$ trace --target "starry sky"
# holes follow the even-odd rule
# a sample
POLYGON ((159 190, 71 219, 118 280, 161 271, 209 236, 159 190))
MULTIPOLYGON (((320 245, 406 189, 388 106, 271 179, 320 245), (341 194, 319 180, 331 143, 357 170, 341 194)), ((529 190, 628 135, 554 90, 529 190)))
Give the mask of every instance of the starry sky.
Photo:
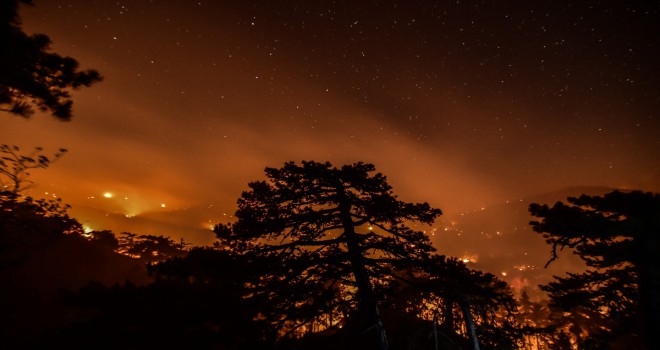
POLYGON ((39 145, 52 153, 63 146, 70 152, 48 170, 34 171, 35 194, 57 195, 67 202, 130 215, 151 211, 167 211, 212 203, 221 211, 233 212, 237 197, 249 181, 263 178, 263 168, 292 160, 329 161, 336 165, 360 161, 372 163, 385 174, 402 200, 425 201, 449 214, 571 186, 599 186, 660 191, 660 69, 660 6, 655 2, 629 1, 262 1, 112 0, 35 0, 35 6, 24 6, 21 11, 25 32, 49 34, 56 52, 77 58, 83 68, 97 68, 105 78, 100 84, 75 92, 73 121, 63 123, 45 114, 36 114, 28 120, 6 114, 0 115, 0 143, 20 145, 26 150, 39 145))

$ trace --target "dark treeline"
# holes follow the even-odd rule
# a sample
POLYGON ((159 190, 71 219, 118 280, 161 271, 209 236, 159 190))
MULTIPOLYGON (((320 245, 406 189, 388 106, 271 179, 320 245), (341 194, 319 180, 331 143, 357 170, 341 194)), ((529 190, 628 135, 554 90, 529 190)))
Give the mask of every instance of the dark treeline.
POLYGON ((424 348, 433 343, 464 347, 479 341, 484 348, 515 347, 521 343, 522 332, 515 322, 516 303, 507 285, 494 276, 468 269, 462 262, 434 254, 427 235, 407 226, 413 222, 430 224, 441 212, 424 204, 401 203, 392 193, 384 175, 373 174, 373 165, 359 163, 337 169, 326 163, 305 162, 300 166, 290 162, 280 169, 267 169, 269 181, 253 182, 240 199, 236 223, 216 225, 217 245, 186 250, 186 245, 166 238, 123 233, 117 237, 110 231, 85 232, 57 201, 36 200, 11 192, 2 193, 2 279, 12 287, 3 290, 3 314, 17 322, 2 331, 14 346, 36 347, 54 343, 80 347, 149 347, 155 345, 206 348, 331 348, 339 345, 351 348, 424 348), (112 266, 114 275, 106 276, 102 266, 112 266), (141 276, 139 266, 147 266, 141 276))
POLYGON ((337 168, 328 163, 306 162, 265 169, 267 180, 252 182, 239 199, 235 222, 217 224, 215 246, 192 248, 163 236, 150 236, 104 231, 86 232, 58 201, 37 200, 11 192, 0 193, 0 275, 3 285, 0 306, 3 318, 2 337, 11 348, 38 348, 60 344, 75 348, 189 348, 234 349, 260 348, 287 349, 517 349, 597 349, 652 348, 652 331, 657 324, 658 262, 651 257, 658 253, 657 232, 660 195, 640 192, 613 192, 602 197, 579 197, 551 206, 532 204, 530 211, 539 219, 531 223, 536 231, 543 234, 552 249, 572 247, 591 267, 582 274, 569 274, 541 287, 549 295, 549 302, 532 302, 525 294, 517 301, 508 285, 492 274, 472 270, 459 260, 436 254, 423 229, 441 214, 427 204, 400 202, 383 176, 369 164, 358 163, 337 168))

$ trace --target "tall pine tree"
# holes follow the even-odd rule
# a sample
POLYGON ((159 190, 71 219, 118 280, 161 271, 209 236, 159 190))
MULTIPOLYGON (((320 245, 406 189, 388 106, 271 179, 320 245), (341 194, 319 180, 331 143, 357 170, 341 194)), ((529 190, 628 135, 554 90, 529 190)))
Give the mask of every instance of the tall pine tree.
POLYGON ((388 347, 385 332, 379 312, 378 304, 395 268, 402 268, 420 263, 433 249, 427 235, 410 227, 412 223, 430 224, 441 214, 440 210, 431 208, 427 203, 415 204, 398 200, 384 176, 370 164, 358 163, 337 168, 328 163, 308 161, 299 165, 292 162, 286 163, 282 168, 266 168, 267 181, 252 182, 239 200, 235 224, 216 226, 216 232, 221 241, 236 250, 246 251, 264 259, 270 259, 272 263, 255 289, 255 295, 264 295, 277 306, 273 318, 282 327, 295 328, 321 314, 326 314, 330 321, 341 309, 350 315, 357 334, 367 337, 382 350, 388 347))

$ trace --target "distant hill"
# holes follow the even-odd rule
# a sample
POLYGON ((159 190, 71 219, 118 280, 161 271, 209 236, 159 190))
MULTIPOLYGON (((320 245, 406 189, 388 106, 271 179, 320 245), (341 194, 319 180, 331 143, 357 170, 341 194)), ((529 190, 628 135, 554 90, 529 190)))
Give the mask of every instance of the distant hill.
POLYGON ((518 290, 525 288, 532 295, 541 296, 537 286, 551 280, 553 275, 563 275, 568 271, 579 271, 585 268, 580 259, 568 251, 562 252, 559 259, 544 268, 550 257, 550 247, 540 234, 534 232, 528 224, 533 218, 528 211, 530 203, 552 204, 570 197, 582 195, 601 195, 612 191, 612 188, 600 187, 572 187, 551 192, 534 195, 451 216, 442 221, 433 238, 435 245, 440 253, 465 259, 469 266, 495 274, 507 281, 518 290))
MULTIPOLYGON (((550 246, 546 244, 541 235, 533 232, 529 224, 532 218, 528 211, 530 203, 553 204, 558 201, 565 201, 567 197, 583 195, 601 195, 612 191, 612 188, 583 186, 566 188, 550 192, 532 195, 474 210, 445 217, 434 226, 436 230, 432 239, 439 253, 464 259, 469 259, 468 266, 493 273, 506 280, 516 289, 526 288, 532 295, 540 296, 537 286, 551 280, 553 275, 562 275, 567 271, 578 271, 584 268, 583 262, 567 250, 545 270, 544 266, 550 258, 550 246)), ((141 234, 149 234, 169 236, 176 240, 183 238, 194 245, 211 245, 216 237, 211 230, 216 223, 232 221, 231 210, 225 210, 212 205, 200 205, 180 210, 149 212, 130 217, 120 214, 110 213, 88 206, 74 205, 70 213, 83 223, 94 229, 108 229, 118 233, 126 231, 141 234)))
POLYGON ((148 212, 130 217, 122 214, 112 213, 93 207, 81 205, 72 205, 70 212, 72 216, 76 218, 83 224, 94 230, 110 230, 116 233, 129 232, 145 235, 147 234, 168 236, 175 240, 184 238, 186 242, 196 245, 211 245, 215 238, 212 228, 216 223, 228 221, 227 217, 220 211, 209 205, 205 206, 196 206, 180 210, 157 212, 148 212))

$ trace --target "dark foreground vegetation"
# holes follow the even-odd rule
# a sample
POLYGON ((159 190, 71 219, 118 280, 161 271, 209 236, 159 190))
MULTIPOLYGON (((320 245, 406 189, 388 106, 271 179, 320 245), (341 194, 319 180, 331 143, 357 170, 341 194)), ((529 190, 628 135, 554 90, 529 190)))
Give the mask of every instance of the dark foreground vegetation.
POLYGON ((217 243, 212 247, 194 247, 164 237, 102 231, 86 232, 58 201, 37 200, 9 191, 0 193, 0 258, 2 337, 9 348, 39 348, 61 343, 73 348, 197 348, 220 349, 276 348, 287 349, 513 349, 517 348, 596 349, 651 348, 651 334, 658 324, 657 314, 658 286, 657 239, 660 195, 640 192, 613 192, 602 197, 579 197, 551 206, 533 204, 529 209, 538 219, 531 226, 545 237, 553 251, 570 246, 589 264, 589 271, 558 278, 541 289, 548 292, 549 302, 532 302, 524 295, 517 301, 506 283, 492 274, 471 270, 462 261, 436 254, 423 229, 441 214, 426 203, 409 203, 398 200, 382 175, 369 164, 358 163, 337 168, 328 163, 305 162, 266 169, 267 180, 252 182, 239 199, 235 222, 216 225, 217 243))

